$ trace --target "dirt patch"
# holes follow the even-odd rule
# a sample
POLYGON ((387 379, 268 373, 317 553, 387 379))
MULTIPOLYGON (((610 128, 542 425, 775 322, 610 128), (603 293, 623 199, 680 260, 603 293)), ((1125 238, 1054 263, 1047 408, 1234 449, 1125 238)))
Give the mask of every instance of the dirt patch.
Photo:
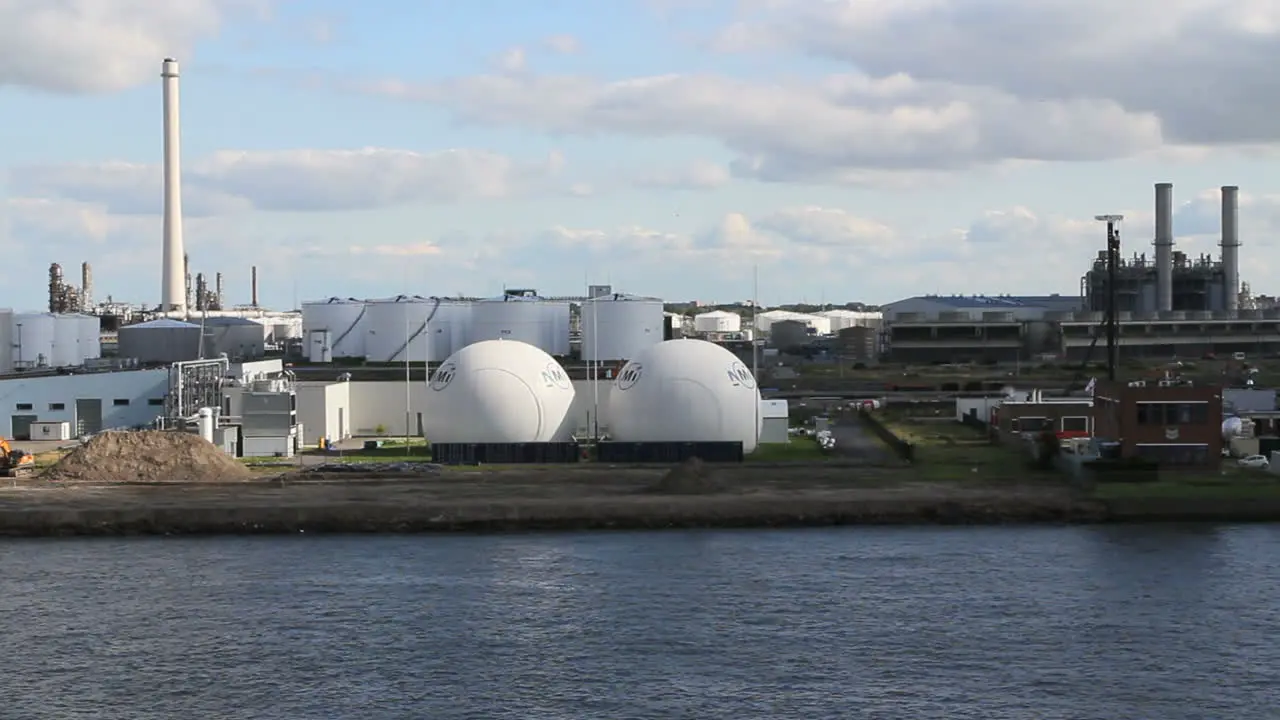
POLYGON ((645 490, 650 493, 684 495, 710 494, 724 492, 726 486, 718 473, 700 459, 695 457, 687 460, 676 466, 655 483, 645 490))
POLYGON ((63 483, 113 483, 130 482, 163 483, 223 482, 249 480, 253 475, 249 469, 197 435, 187 433, 159 431, 109 431, 98 434, 68 454, 41 476, 42 480, 63 483))

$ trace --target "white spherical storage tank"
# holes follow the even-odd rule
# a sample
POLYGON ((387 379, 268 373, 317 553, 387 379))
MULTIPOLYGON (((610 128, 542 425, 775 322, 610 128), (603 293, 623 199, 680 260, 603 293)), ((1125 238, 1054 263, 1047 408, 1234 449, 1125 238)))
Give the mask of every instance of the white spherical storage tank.
POLYGON ((757 446, 761 420, 759 391, 750 369, 723 347, 706 341, 691 339, 676 339, 656 344, 626 364, 618 374, 608 395, 607 415, 610 435, 619 442, 742 442, 744 454, 753 452, 757 446))
POLYGON ((511 340, 530 344, 548 353, 554 351, 550 344, 549 317, 541 299, 521 296, 509 296, 477 301, 472 305, 469 341, 474 343, 489 340, 511 340))
POLYGON ((574 386, 560 364, 543 350, 525 342, 502 340, 484 340, 463 347, 438 367, 429 380, 424 423, 427 440, 433 443, 518 443, 553 442, 567 439, 571 429, 567 417, 575 395, 574 386))
POLYGON ((741 316, 735 313, 718 310, 694 316, 694 329, 698 332, 739 332, 741 328, 741 316))
POLYGON ((56 323, 56 316, 48 312, 14 314, 13 319, 13 355, 16 367, 25 368, 41 366, 49 366, 52 362, 56 323))
POLYGON ((428 320, 440 301, 433 299, 404 295, 382 300, 371 300, 367 302, 364 324, 367 333, 364 343, 365 357, 368 362, 428 362, 430 357, 430 346, 431 336, 428 330, 428 320))
POLYGON ((665 320, 663 303, 660 299, 617 294, 586 300, 581 307, 581 357, 586 362, 628 360, 636 357, 642 352, 664 340, 665 320))
POLYGON ((306 302, 302 303, 302 336, 309 338, 312 331, 328 331, 330 339, 330 355, 335 358, 361 358, 365 356, 364 344, 366 335, 364 324, 366 312, 366 303, 361 300, 334 297, 326 300, 306 302))

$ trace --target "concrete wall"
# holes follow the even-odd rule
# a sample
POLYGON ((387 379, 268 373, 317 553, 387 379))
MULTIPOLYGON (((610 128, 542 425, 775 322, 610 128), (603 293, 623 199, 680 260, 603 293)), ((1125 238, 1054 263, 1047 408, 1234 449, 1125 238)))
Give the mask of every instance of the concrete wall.
POLYGON ((168 390, 168 369, 155 369, 108 373, 7 379, 0 381, 0 436, 13 437, 12 416, 36 416, 39 422, 69 422, 74 436, 77 426, 76 399, 97 399, 101 401, 103 429, 122 428, 148 424, 164 413, 164 400, 168 390))
POLYGON ((350 383, 344 382, 332 383, 298 383, 297 390, 298 421, 302 425, 306 436, 303 441, 309 446, 314 446, 318 438, 325 437, 335 442, 353 436, 350 383))

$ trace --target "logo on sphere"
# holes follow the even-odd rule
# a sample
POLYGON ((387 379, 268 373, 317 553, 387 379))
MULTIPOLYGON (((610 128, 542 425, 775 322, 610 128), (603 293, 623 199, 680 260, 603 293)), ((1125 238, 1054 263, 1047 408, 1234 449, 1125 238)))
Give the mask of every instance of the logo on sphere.
POLYGON ((433 375, 429 384, 430 389, 436 391, 440 391, 449 385, 456 375, 457 370, 455 363, 448 363, 439 367, 433 375))
POLYGON ((740 362, 732 362, 727 369, 727 375, 731 384, 736 387, 742 387, 748 389, 755 389, 756 385, 755 379, 751 371, 740 362))
POLYGON ((643 373, 643 366, 638 363, 629 363, 622 371, 619 375, 617 381, 617 389, 621 391, 627 390, 634 386, 641 378, 643 373))
POLYGON ((564 370, 556 363, 553 362, 548 364, 541 374, 542 379, 546 387, 553 387, 566 390, 570 388, 570 382, 564 370))

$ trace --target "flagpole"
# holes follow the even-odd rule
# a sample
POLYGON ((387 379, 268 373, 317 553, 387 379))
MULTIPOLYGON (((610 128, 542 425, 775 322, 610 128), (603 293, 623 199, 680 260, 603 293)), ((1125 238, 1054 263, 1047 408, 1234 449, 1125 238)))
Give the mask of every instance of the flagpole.
MULTIPOLYGON (((758 354, 757 333, 758 289, 758 265, 753 265, 753 288, 751 334, 752 358, 752 370, 753 382, 759 396, 758 354)), ((754 427, 756 446, 758 450, 760 429, 760 402, 758 398, 755 408, 755 420, 754 427)))

